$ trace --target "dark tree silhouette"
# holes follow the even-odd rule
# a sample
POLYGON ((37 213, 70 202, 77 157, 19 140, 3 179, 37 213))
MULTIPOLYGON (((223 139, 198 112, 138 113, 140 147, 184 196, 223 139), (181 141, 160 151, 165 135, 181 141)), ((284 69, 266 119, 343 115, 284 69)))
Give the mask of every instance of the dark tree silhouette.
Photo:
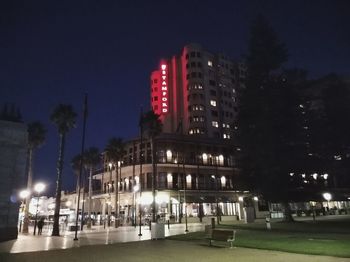
POLYGON ((277 36, 264 17, 258 16, 252 25, 247 58, 248 72, 246 86, 240 93, 240 103, 237 121, 238 131, 238 140, 240 147, 239 163, 242 170, 242 175, 248 187, 263 194, 267 200, 282 202, 285 206, 285 217, 288 221, 292 219, 288 202, 290 198, 289 190, 290 186, 289 172, 293 169, 295 164, 292 160, 297 150, 300 128, 300 115, 298 109, 299 103, 299 97, 295 89, 295 84, 287 79, 280 68, 287 59, 287 50, 284 44, 280 42, 277 36))
POLYGON ((162 131, 162 124, 159 118, 159 115, 156 114, 152 111, 147 111, 143 116, 140 122, 143 128, 145 135, 145 137, 149 139, 151 144, 152 160, 152 194, 153 198, 152 205, 152 222, 156 222, 156 206, 155 199, 156 181, 157 167, 156 162, 157 164, 156 155, 157 147, 156 142, 156 138, 162 131))
MULTIPOLYGON (((35 150, 41 146, 45 141, 45 139, 47 131, 43 125, 42 123, 37 121, 38 122, 33 122, 28 124, 28 167, 27 188, 30 193, 32 188, 33 174, 33 164, 34 154, 35 150)), ((23 223, 23 233, 28 233, 29 217, 29 205, 31 197, 31 194, 29 194, 26 199, 26 203, 25 212, 23 223)))
POLYGON ((59 145, 59 150, 57 166, 57 172, 55 201, 55 205, 54 220, 53 227, 52 236, 59 236, 59 218, 61 199, 61 193, 62 175, 64 156, 64 151, 66 135, 71 129, 75 127, 76 119, 77 115, 74 111, 71 105, 59 104, 53 111, 50 117, 51 122, 57 126, 58 132, 60 140, 59 145))
MULTIPOLYGON (((116 188, 115 197, 115 208, 116 218, 115 227, 119 226, 118 222, 119 216, 119 189, 118 182, 120 181, 119 172, 119 164, 121 167, 121 162, 126 152, 125 151, 123 141, 121 138, 111 138, 108 142, 108 143, 105 149, 106 155, 106 157, 111 164, 115 167, 116 175, 115 190, 116 188)), ((108 226, 110 223, 110 218, 108 215, 108 226)), ((112 179, 110 176, 110 180, 112 179)))

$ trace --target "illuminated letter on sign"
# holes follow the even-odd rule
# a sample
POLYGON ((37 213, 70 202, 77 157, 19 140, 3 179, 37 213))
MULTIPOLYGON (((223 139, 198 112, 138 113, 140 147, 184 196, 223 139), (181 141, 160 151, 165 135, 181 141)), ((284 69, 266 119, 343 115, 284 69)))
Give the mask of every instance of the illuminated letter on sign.
POLYGON ((162 89, 161 96, 161 102, 162 100, 161 107, 161 112, 164 114, 168 112, 168 97, 167 80, 167 65, 165 64, 161 64, 161 72, 162 76, 161 91, 162 89))

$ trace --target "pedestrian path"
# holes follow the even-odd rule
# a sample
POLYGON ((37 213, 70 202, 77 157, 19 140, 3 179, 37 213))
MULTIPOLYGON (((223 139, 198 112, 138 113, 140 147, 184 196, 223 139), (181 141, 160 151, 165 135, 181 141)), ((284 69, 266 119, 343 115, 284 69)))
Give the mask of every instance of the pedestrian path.
MULTIPOLYGON (((65 249, 90 245, 103 245, 116 243, 129 242, 142 241, 151 239, 151 232, 148 226, 143 226, 141 229, 142 236, 139 236, 139 227, 124 227, 114 228, 112 227, 103 229, 103 226, 96 226, 89 230, 85 230, 78 233, 78 240, 74 242, 75 232, 63 231, 60 237, 53 237, 50 235, 50 231, 43 231, 43 234, 39 236, 38 235, 34 236, 31 234, 23 235, 25 234, 19 234, 18 239, 0 243, 0 252, 13 253, 29 252, 59 249, 65 249)), ((171 224, 169 230, 166 224, 165 227, 165 236, 177 235, 185 233, 185 224, 171 224)), ((204 225, 199 223, 192 223, 188 225, 189 232, 204 231, 204 225)))

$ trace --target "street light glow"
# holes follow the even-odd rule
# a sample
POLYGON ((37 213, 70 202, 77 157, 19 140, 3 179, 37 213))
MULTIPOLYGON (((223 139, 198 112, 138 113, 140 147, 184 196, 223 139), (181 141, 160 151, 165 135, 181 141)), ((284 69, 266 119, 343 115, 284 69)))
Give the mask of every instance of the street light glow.
POLYGON ((332 199, 332 195, 330 193, 326 192, 327 193, 323 193, 323 196, 325 200, 330 201, 332 199))
POLYGON ((24 199, 27 198, 30 193, 28 190, 22 190, 19 194, 20 198, 24 199))
POLYGON ((135 192, 139 191, 139 185, 135 185, 133 188, 134 193, 135 192))
POLYGON ((34 189, 37 193, 41 193, 43 190, 44 192, 45 186, 46 188, 45 184, 40 182, 41 183, 37 183, 34 187, 34 189))

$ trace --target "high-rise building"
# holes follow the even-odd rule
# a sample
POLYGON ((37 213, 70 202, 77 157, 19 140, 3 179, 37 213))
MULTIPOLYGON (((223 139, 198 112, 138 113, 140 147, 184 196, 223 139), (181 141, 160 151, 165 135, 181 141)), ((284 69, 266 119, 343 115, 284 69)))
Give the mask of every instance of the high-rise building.
POLYGON ((169 59, 162 60, 158 69, 152 72, 151 77, 151 103, 153 111, 161 116, 163 124, 163 132, 168 133, 178 133, 211 138, 231 139, 233 135, 234 125, 237 112, 237 90, 242 87, 242 81, 245 77, 246 71, 244 64, 234 62, 222 54, 214 54, 203 49, 200 45, 195 44, 191 44, 184 47, 180 55, 176 55, 169 59))
MULTIPOLYGON (((192 44, 185 47, 180 55, 160 61, 159 69, 151 73, 151 103, 153 111, 159 115, 163 125, 163 133, 155 136, 153 147, 149 137, 137 138, 124 143, 125 154, 116 166, 105 157, 103 167, 94 177, 99 186, 94 189, 93 203, 96 219, 109 219, 119 204, 119 218, 122 223, 135 222, 136 214, 141 215, 145 221, 153 214, 176 223, 183 223, 185 218, 191 218, 191 221, 208 221, 215 216, 218 222, 223 215, 225 220, 246 218, 243 208, 244 199, 255 199, 254 205, 258 206, 257 197, 239 187, 239 170, 236 165, 235 157, 236 149, 233 138, 234 125, 237 111, 237 98, 236 93, 241 88, 245 73, 245 65, 233 62, 223 55, 210 53, 198 45, 192 44), (151 205, 154 201, 157 204, 154 211, 151 205), (152 150, 156 150, 154 160, 152 150)), ((256 208, 256 216, 264 215, 256 208)))

